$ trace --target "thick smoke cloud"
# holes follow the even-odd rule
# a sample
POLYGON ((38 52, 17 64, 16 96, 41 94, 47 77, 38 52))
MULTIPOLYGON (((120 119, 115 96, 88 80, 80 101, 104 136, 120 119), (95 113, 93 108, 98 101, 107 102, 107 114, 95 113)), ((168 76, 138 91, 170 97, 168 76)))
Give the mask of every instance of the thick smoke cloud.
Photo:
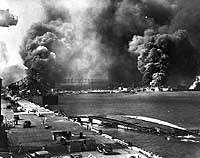
POLYGON ((173 3, 169 3, 168 1, 162 0, 163 4, 158 0, 157 1, 153 0, 148 1, 142 0, 114 0, 109 2, 110 3, 102 12, 95 21, 96 29, 97 33, 101 36, 101 43, 106 47, 110 49, 110 51, 101 53, 105 54, 108 58, 112 59, 112 64, 109 68, 109 78, 114 84, 119 85, 119 83, 123 83, 129 86, 134 82, 137 84, 141 81, 141 76, 137 68, 137 55, 131 56, 128 50, 128 41, 130 41, 133 35, 142 35, 145 30, 151 28, 157 29, 163 25, 168 25, 173 11, 173 3))
POLYGON ((200 56, 193 47, 190 42, 187 35, 186 31, 182 30, 178 30, 178 31, 172 34, 159 34, 153 35, 153 31, 145 31, 145 36, 143 37, 134 36, 132 42, 130 42, 130 49, 134 54, 139 52, 138 63, 138 68, 143 75, 143 81, 147 84, 153 86, 160 86, 164 84, 167 80, 169 75, 173 75, 174 74, 193 78, 199 72, 199 68, 197 67, 200 57, 200 56))
POLYGON ((73 0, 69 1, 59 1, 59 3, 53 1, 43 4, 44 9, 46 14, 46 19, 42 22, 33 24, 28 31, 26 36, 23 41, 20 51, 20 54, 24 62, 24 64, 28 69, 28 75, 32 78, 37 80, 38 84, 43 85, 42 87, 47 87, 51 88, 55 86, 53 83, 57 83, 62 81, 66 78, 85 79, 92 79, 94 78, 107 79, 107 74, 106 70, 109 63, 105 57, 100 54, 100 48, 104 49, 99 42, 99 39, 96 33, 93 29, 93 18, 101 8, 97 8, 94 1, 86 1, 83 3, 83 1, 76 1, 73 0), (80 5, 81 8, 76 8, 70 7, 71 4, 81 2, 85 5, 80 5))
POLYGON ((54 28, 46 24, 40 23, 36 23, 30 28, 25 38, 21 47, 20 53, 23 60, 24 60, 24 64, 28 69, 28 74, 30 78, 36 80, 39 88, 41 91, 46 90, 47 90, 54 87, 55 86, 55 82, 59 82, 59 80, 63 78, 64 72, 64 71, 61 66, 57 63, 56 62, 57 55, 54 53, 56 45, 63 45, 60 35, 54 28))
POLYGON ((192 41, 193 45, 199 49, 200 49, 199 40, 200 42, 200 30, 199 32, 200 24, 200 11, 199 13, 200 5, 200 1, 198 0, 189 0, 191 1, 183 0, 179 0, 177 4, 176 14, 174 16, 171 21, 170 30, 172 32, 176 31, 178 29, 183 29, 187 30, 191 41, 192 41))
MULTIPOLYGON (((192 78, 199 74, 199 65, 200 61, 199 48, 199 33, 198 31, 200 14, 199 13, 199 6, 200 2, 197 0, 187 1, 183 0, 173 1, 168 1, 170 5, 169 4, 167 8, 173 9, 170 11, 171 15, 163 19, 168 19, 166 23, 157 23, 158 25, 153 28, 153 35, 150 30, 150 35, 137 36, 141 34, 136 34, 131 41, 129 46, 129 50, 134 53, 134 55, 138 54, 138 68, 143 75, 143 82, 153 85, 163 84, 167 82, 168 85, 186 84, 190 84, 192 78), (163 45, 167 50, 164 49, 159 47, 163 45), (187 31, 177 31, 183 29, 187 31), (160 46, 158 41, 162 41, 160 46), (167 62, 162 63, 163 59, 167 62), (164 59, 162 54, 165 54, 164 59), (162 68, 159 67, 162 66, 162 68)), ((163 13, 163 11, 159 11, 159 13, 163 13)))
MULTIPOLYGON (((199 17, 198 0, 192 0, 192 3, 185 0, 105 0, 101 1, 93 0, 51 0, 41 2, 45 16, 41 22, 33 24, 29 30, 21 46, 20 53, 25 65, 30 69, 36 70, 39 72, 44 69, 48 69, 46 76, 55 76, 51 74, 61 75, 58 79, 71 78, 77 78, 81 79, 88 78, 98 78, 108 79, 115 86, 122 84, 129 86, 134 82, 138 86, 142 78, 140 71, 146 76, 146 83, 150 83, 152 80, 163 84, 168 80, 174 80, 175 74, 179 74, 181 79, 191 78, 199 72, 198 67, 200 61, 190 62, 194 59, 199 59, 198 53, 200 48, 198 44, 199 39, 198 26, 199 17), (141 60, 138 61, 138 56, 143 56, 143 49, 147 49, 147 54, 158 55, 160 60, 158 64, 166 68, 156 68, 149 74, 143 72, 142 67, 138 70, 137 65, 141 60), (43 46, 47 51, 44 59, 36 51, 39 46, 43 46), (153 44, 154 49, 147 48, 145 44, 151 39, 153 44), (55 57, 53 62, 49 60, 49 53, 55 57), (35 62, 44 62, 43 67, 39 66, 35 62), (129 49, 128 44, 130 40, 134 37, 129 49), (177 31, 182 28, 188 32, 177 31), (191 22, 187 22, 188 18, 191 22), (163 64, 164 60, 167 63, 163 64)), ((143 67, 146 71, 150 71, 151 65, 143 67)), ((58 83, 57 78, 47 78, 58 83)), ((40 78, 46 78, 45 76, 40 78)))

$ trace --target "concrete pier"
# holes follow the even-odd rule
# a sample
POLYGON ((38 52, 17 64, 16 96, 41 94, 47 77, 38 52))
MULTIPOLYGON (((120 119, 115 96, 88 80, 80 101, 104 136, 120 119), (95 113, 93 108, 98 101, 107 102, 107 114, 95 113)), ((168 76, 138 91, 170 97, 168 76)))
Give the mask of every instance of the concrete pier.
MULTIPOLYGON (((103 157, 114 158, 130 158, 131 155, 136 155, 141 157, 139 158, 147 158, 148 156, 137 151, 131 149, 124 145, 118 144, 115 140, 104 137, 104 136, 87 129, 79 125, 78 123, 71 121, 66 117, 56 115, 51 113, 44 116, 40 117, 34 114, 31 110, 34 104, 29 102, 25 100, 19 102, 22 108, 26 108, 26 110, 26 112, 17 113, 19 117, 18 123, 14 125, 9 129, 6 130, 8 138, 9 146, 9 152, 13 154, 15 158, 20 158, 25 156, 26 152, 28 152, 40 150, 44 147, 49 151, 54 158, 68 156, 73 153, 78 153, 83 155, 83 157, 95 156, 97 158, 103 157), (52 136, 52 131, 70 131, 73 137, 80 136, 80 132, 83 133, 84 138, 87 138, 94 141, 92 145, 93 148, 88 149, 83 152, 80 147, 80 143, 71 143, 71 150, 69 151, 67 146, 61 143, 58 143, 52 136), (109 144, 113 147, 114 154, 110 155, 103 155, 96 151, 96 146, 101 143, 109 144), (23 128, 24 121, 31 121, 31 128, 23 128), (45 124, 49 126, 49 128, 45 128, 45 124)), ((7 117, 4 121, 11 123, 13 120, 15 114, 11 109, 6 108, 9 103, 4 101, 2 105, 2 114, 7 117)), ((73 138, 67 141, 74 141, 73 138)), ((80 138, 79 141, 83 141, 80 138)), ((35 105, 37 108, 39 107, 35 105)))

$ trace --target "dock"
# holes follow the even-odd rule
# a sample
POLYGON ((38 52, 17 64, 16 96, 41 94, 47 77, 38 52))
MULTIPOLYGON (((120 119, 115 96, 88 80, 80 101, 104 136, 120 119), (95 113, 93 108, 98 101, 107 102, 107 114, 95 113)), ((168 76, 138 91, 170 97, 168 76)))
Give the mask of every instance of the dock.
MULTIPOLYGON (((141 158, 149 158, 148 154, 142 153, 136 146, 134 149, 122 144, 118 142, 110 136, 111 137, 106 137, 106 136, 85 128, 78 123, 71 120, 67 117, 60 116, 55 113, 50 113, 43 116, 39 116, 32 113, 30 109, 33 108, 39 108, 38 106, 25 100, 18 103, 23 107, 30 110, 22 113, 17 113, 19 117, 18 123, 12 127, 6 130, 8 139, 8 147, 7 156, 3 153, 0 152, 0 156, 7 157, 11 154, 16 158, 26 157, 26 152, 41 150, 44 147, 49 151, 54 158, 59 157, 65 157, 75 153, 82 154, 83 157, 94 157, 98 158, 102 157, 115 158, 119 157, 120 158, 130 158, 131 155, 135 155, 141 158), (89 139, 94 140, 95 144, 93 144, 94 149, 82 151, 81 152, 79 144, 76 144, 71 147, 71 151, 69 151, 67 147, 61 143, 59 143, 53 139, 52 134, 53 131, 66 131, 71 132, 73 136, 79 136, 81 132, 84 137, 91 138, 89 139), (114 153, 113 155, 104 155, 96 151, 96 146, 101 143, 109 144, 112 146, 114 153), (31 121, 31 128, 23 128, 24 121, 31 121), (49 128, 45 128, 44 124, 49 126, 49 128)), ((7 122, 12 122, 13 118, 15 114, 11 109, 7 109, 7 105, 11 103, 4 101, 2 103, 2 114, 4 115, 7 122)))

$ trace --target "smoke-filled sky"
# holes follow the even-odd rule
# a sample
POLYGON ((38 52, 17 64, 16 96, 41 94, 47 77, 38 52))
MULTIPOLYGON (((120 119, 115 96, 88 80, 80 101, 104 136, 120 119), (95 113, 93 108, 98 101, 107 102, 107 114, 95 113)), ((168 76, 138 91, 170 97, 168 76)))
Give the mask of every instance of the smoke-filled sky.
MULTIPOLYGON (((164 34, 172 34, 180 29, 186 29, 189 41, 196 53, 199 53, 200 29, 200 1, 198 0, 107 0, 36 0, 32 1, 24 0, 1 0, 0 9, 5 9, 9 8, 10 12, 18 16, 19 21, 17 25, 6 28, 0 28, 0 41, 5 42, 7 51, 6 56, 7 61, 5 62, 6 66, 13 65, 24 65, 30 69, 39 64, 45 61, 47 67, 48 66, 49 56, 38 57, 38 53, 35 53, 39 46, 43 46, 47 48, 48 54, 54 54, 55 60, 52 71, 59 70, 60 73, 65 74, 64 78, 95 78, 108 79, 114 83, 118 84, 122 83, 126 85, 130 85, 134 82, 137 84, 143 79, 137 67, 137 62, 139 54, 129 52, 129 43, 135 35, 143 37, 145 30, 150 29, 154 30, 154 33, 164 34)), ((181 60, 185 57, 190 56, 190 49, 179 54, 181 60)), ((188 61, 183 61, 191 68, 189 60, 194 58, 189 58, 188 61)), ((180 74, 186 77, 194 77, 187 74, 180 74)), ((174 74, 170 71, 169 73, 173 79, 174 74)), ((184 48, 177 48, 181 50, 184 48)))
POLYGON ((22 40, 26 33, 29 27, 35 22, 41 21, 44 16, 44 12, 42 7, 40 3, 40 1, 36 0, 32 1, 20 0, 14 0, 16 1, 10 0, 1 0, 0 5, 0 9, 9 9, 10 13, 14 14, 14 15, 18 16, 19 20, 16 26, 6 27, 0 27, 0 41, 4 41, 6 44, 8 52, 9 59, 9 63, 10 65, 15 64, 20 64, 23 62, 22 61, 18 52, 19 52, 19 47, 21 44, 22 40))

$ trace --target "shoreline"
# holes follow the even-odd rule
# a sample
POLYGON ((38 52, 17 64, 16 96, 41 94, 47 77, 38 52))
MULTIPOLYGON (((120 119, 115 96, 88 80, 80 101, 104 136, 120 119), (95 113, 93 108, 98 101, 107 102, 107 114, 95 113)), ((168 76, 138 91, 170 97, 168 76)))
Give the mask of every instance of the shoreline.
MULTIPOLYGON (((106 138, 109 139, 114 140, 115 142, 127 147, 127 148, 132 150, 135 151, 139 152, 143 154, 149 158, 163 158, 163 157, 153 153, 154 152, 148 151, 146 151, 146 150, 136 146, 132 145, 130 146, 128 142, 125 142, 125 141, 118 138, 110 135, 109 134, 101 133, 103 134, 99 134, 106 138)), ((63 112, 62 118, 63 117, 64 117, 71 121, 71 122, 75 122, 76 123, 80 126, 84 127, 85 129, 90 130, 98 134, 100 133, 98 132, 100 132, 97 128, 91 127, 92 128, 88 129, 88 124, 82 124, 81 126, 81 123, 77 121, 75 121, 72 119, 71 119, 63 112)))
MULTIPOLYGON (((110 140, 115 142, 116 143, 122 144, 124 146, 128 149, 132 150, 133 152, 137 152, 141 154, 142 154, 147 157, 151 156, 153 158, 153 157, 154 156, 154 158, 162 158, 157 155, 149 155, 150 154, 152 154, 152 152, 148 152, 140 148, 133 146, 134 147, 127 146, 129 145, 125 142, 121 140, 116 138, 114 140, 113 137, 105 134, 100 135, 102 136, 106 139, 110 139, 110 140)), ((68 116, 67 118, 65 113, 63 116, 63 114, 60 116, 52 116, 55 117, 60 117, 65 123, 67 120, 71 122, 73 127, 74 127, 76 126, 72 124, 76 124, 78 123, 73 121, 75 120, 69 120, 68 116)), ((96 131, 94 130, 91 131, 94 132, 98 135, 99 135, 98 137, 100 136, 97 130, 96 131)), ((38 109, 38 105, 37 105, 33 103, 32 103, 28 105, 34 106, 32 105, 35 105, 38 109)), ((25 109, 25 107, 27 108, 26 104, 23 104, 22 102, 21 106, 25 105, 24 106, 25 109)), ((83 128, 83 126, 77 125, 79 126, 83 128)), ((31 116, 32 116, 32 114, 28 114, 31 116)), ((40 118, 37 116, 36 116, 36 117, 40 118)))

